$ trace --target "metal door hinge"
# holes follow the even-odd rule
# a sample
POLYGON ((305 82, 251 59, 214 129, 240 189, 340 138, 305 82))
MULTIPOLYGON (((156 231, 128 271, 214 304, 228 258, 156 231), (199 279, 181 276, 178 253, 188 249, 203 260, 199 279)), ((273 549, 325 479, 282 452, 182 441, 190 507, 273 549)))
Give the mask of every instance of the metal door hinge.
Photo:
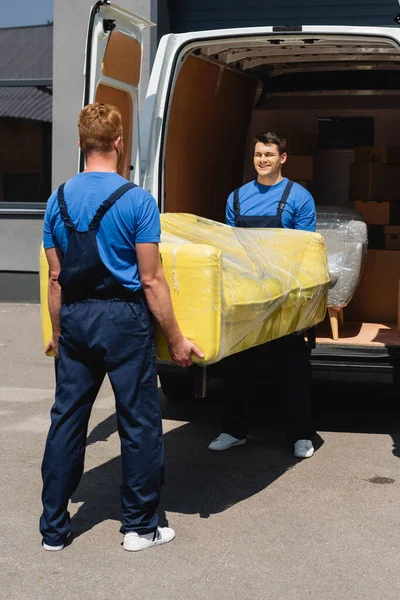
POLYGON ((103 19, 103 28, 104 32, 110 32, 115 29, 116 25, 115 20, 111 19, 103 19))

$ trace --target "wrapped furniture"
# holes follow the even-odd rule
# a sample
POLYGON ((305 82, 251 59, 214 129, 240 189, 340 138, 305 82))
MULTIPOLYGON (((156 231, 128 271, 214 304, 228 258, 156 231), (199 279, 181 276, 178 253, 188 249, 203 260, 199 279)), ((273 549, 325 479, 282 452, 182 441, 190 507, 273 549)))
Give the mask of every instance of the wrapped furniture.
MULTIPOLYGON (((175 313, 183 334, 195 342, 204 354, 203 364, 214 363, 229 355, 315 325, 325 319, 327 296, 330 279, 324 242, 319 234, 281 229, 247 229, 235 228, 189 214, 168 213, 161 216, 162 232, 161 255, 164 271, 169 284, 175 313)), ((43 331, 44 344, 51 338, 47 309, 47 268, 41 267, 43 331)), ((157 355, 160 360, 170 361, 167 344, 157 326, 155 331, 157 355)))
MULTIPOLYGON (((325 318, 328 287, 330 280, 324 243, 319 234, 279 229, 249 229, 235 228, 189 214, 168 213, 161 216, 162 234, 161 254, 165 273, 168 281, 177 318, 184 334, 195 341, 205 355, 204 363, 212 363, 232 354, 317 324, 325 318)), ((156 330, 157 354, 161 360, 169 360, 168 350, 162 334, 156 330)))
POLYGON ((332 207, 317 207, 317 224, 316 229, 324 238, 327 252, 329 269, 332 279, 332 285, 328 294, 328 308, 330 319, 333 339, 339 339, 339 323, 343 318, 342 310, 352 299, 361 279, 363 263, 367 252, 368 238, 367 226, 361 214, 357 211, 352 209, 332 207))

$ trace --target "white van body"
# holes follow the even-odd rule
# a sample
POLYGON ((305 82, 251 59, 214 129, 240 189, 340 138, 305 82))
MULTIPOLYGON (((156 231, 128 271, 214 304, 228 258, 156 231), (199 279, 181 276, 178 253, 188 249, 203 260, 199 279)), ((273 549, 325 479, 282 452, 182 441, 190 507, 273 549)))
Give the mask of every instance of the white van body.
MULTIPOLYGON (((372 145, 400 146, 400 28, 349 27, 344 26, 260 27, 193 32, 166 35, 160 41, 150 78, 143 115, 139 120, 139 102, 140 72, 131 78, 130 73, 140 68, 141 31, 152 24, 106 0, 94 6, 90 17, 87 42, 84 104, 100 99, 113 103, 120 97, 123 108, 129 107, 130 115, 125 115, 130 131, 124 130, 127 158, 123 174, 146 189, 155 197, 161 211, 190 212, 218 220, 223 218, 227 195, 234 187, 252 179, 250 149, 252 136, 259 130, 304 132, 317 136, 320 119, 366 118, 373 129, 372 145), (211 112, 212 96, 217 99, 220 93, 226 96, 219 113, 211 112), (137 57, 129 63, 128 55, 131 51, 137 57), (216 140, 216 130, 220 131, 222 139, 216 140), (234 145, 235 158, 229 155, 234 145)), ((391 381, 397 376, 400 347, 396 323, 384 330, 384 336, 343 336, 336 342, 324 334, 319 340, 312 360, 315 377, 349 380, 391 381)), ((318 203, 349 207, 349 167, 354 158, 354 149, 338 149, 319 150, 316 155, 312 193, 318 203)), ((360 325, 360 331, 373 331, 371 325, 353 317, 360 325)), ((376 328, 388 326, 376 318, 376 328)))

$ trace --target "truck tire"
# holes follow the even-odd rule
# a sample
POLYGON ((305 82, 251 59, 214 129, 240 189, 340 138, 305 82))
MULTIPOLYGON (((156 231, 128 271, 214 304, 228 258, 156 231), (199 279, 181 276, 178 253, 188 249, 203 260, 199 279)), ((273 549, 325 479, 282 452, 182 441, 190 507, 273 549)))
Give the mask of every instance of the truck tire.
POLYGON ((161 387, 164 394, 170 402, 178 402, 189 401, 194 398, 194 386, 193 377, 186 375, 181 375, 173 373, 160 373, 159 376, 161 387))

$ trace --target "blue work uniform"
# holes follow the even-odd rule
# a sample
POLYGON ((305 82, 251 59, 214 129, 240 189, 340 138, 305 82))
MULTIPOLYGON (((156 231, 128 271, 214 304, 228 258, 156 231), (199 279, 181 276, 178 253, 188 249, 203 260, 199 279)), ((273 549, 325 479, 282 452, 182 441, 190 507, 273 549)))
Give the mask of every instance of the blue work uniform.
MULTIPOLYGON (((221 367, 225 382, 226 392, 226 407, 222 431, 242 440, 247 434, 249 386, 255 381, 267 362, 270 366, 270 371, 278 380, 288 419, 288 436, 292 444, 300 439, 310 439, 316 434, 311 422, 309 352, 303 334, 292 334, 233 355, 223 361, 221 367)), ((316 217, 315 206, 311 194, 300 185, 284 178, 281 182, 272 186, 264 186, 255 181, 234 191, 228 198, 226 212, 226 223, 238 227, 307 229, 314 232, 316 217)))
POLYGON ((316 223, 316 214, 314 201, 312 195, 301 185, 293 182, 288 195, 283 204, 283 196, 289 182, 288 178, 283 178, 280 182, 272 186, 262 185, 255 180, 248 183, 235 192, 231 193, 228 199, 226 209, 226 224, 233 226, 237 226, 234 204, 234 197, 238 192, 240 196, 240 217, 246 221, 246 227, 252 227, 253 217, 257 219, 256 223, 260 223, 259 218, 274 218, 271 224, 266 226, 309 231, 315 231, 316 223))
POLYGON ((121 442, 122 470, 121 502, 122 508, 122 532, 135 531, 140 534, 157 531, 158 522, 156 513, 164 474, 164 458, 161 418, 158 403, 155 349, 151 319, 140 283, 135 250, 135 243, 160 242, 160 215, 153 197, 114 173, 82 173, 59 187, 49 200, 45 215, 44 244, 47 248, 60 246, 64 255, 59 280, 62 290, 59 348, 55 402, 51 411, 51 422, 42 466, 43 488, 43 513, 40 520, 40 529, 45 543, 51 546, 63 545, 70 532, 70 518, 67 508, 68 502, 78 485, 83 472, 88 424, 92 407, 104 378, 108 374, 115 396, 118 430, 121 442))

